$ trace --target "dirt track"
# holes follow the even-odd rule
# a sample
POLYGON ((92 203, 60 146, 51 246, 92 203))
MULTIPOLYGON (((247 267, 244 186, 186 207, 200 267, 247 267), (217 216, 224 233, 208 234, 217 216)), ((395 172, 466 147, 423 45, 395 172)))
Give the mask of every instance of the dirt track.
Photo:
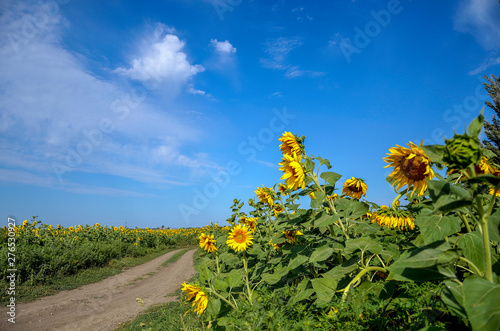
POLYGON ((2 307, 0 323, 0 330, 113 330, 118 324, 131 319, 151 305, 176 300, 176 296, 168 296, 181 286, 182 282, 189 280, 195 273, 193 266, 193 256, 195 249, 187 252, 176 262, 164 267, 160 265, 178 251, 173 251, 97 283, 86 285, 70 291, 63 291, 55 295, 43 298, 33 302, 16 305, 16 324, 7 321, 6 307, 2 307), (143 308, 135 299, 140 298, 145 303, 143 308))

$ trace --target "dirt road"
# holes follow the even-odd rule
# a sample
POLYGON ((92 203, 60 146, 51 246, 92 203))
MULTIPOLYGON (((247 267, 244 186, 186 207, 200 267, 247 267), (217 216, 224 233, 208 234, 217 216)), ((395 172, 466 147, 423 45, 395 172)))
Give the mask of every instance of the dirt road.
POLYGON ((164 267, 160 265, 178 251, 173 251, 141 265, 137 266, 97 283, 86 285, 70 291, 63 291, 55 295, 43 298, 33 302, 16 305, 16 324, 7 321, 6 307, 1 307, 0 330, 52 330, 113 330, 118 324, 131 319, 151 305, 176 300, 176 296, 168 296, 181 286, 182 282, 187 281, 196 273, 193 267, 193 256, 195 249, 187 252, 176 262, 164 267), (144 308, 135 300, 140 298, 144 303, 144 308))

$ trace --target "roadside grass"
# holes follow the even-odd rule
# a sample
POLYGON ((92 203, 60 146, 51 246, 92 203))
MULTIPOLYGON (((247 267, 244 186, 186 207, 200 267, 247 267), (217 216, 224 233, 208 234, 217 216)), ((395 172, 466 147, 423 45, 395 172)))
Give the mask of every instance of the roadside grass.
MULTIPOLYGON (((114 330, 117 331, 132 331, 143 330, 153 331, 157 330, 174 331, 185 330, 183 331, 202 330, 206 329, 202 321, 192 310, 191 303, 184 300, 179 300, 182 292, 180 287, 173 293, 167 296, 176 296, 176 301, 151 306, 141 313, 134 319, 124 323, 114 330)), ((181 256, 182 251, 172 256, 166 263, 173 263, 181 256)), ((199 261, 199 250, 195 253, 194 260, 195 266, 199 261)), ((198 273, 192 278, 185 283, 194 283, 198 278, 198 273)), ((188 250, 187 248, 184 252, 188 250)))
MULTIPOLYGON (((177 260, 188 250, 195 248, 195 246, 183 246, 172 248, 172 247, 160 249, 149 254, 139 257, 126 257, 119 259, 113 259, 105 267, 95 267, 83 270, 71 276, 60 278, 55 278, 51 284, 30 285, 26 284, 20 285, 16 290, 16 302, 30 302, 46 296, 53 295, 64 290, 71 290, 79 287, 85 285, 98 282, 104 279, 122 272, 127 269, 147 262, 153 259, 172 251, 185 248, 173 255, 169 260, 164 263, 177 260)), ((0 305, 8 302, 9 297, 0 297, 0 305)))

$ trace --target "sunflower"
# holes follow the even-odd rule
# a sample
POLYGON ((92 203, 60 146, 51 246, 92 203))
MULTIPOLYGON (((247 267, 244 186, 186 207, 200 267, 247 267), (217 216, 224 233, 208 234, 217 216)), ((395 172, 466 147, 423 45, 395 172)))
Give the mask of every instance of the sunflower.
POLYGON ((420 196, 424 195, 427 188, 426 178, 431 179, 434 177, 434 173, 430 165, 430 159, 425 154, 422 149, 413 143, 411 142, 407 144, 410 148, 406 148, 398 145, 388 150, 392 153, 387 153, 387 157, 383 158, 386 163, 391 163, 384 168, 391 167, 395 168, 388 177, 388 179, 397 190, 408 184, 408 191, 413 186, 412 194, 416 192, 420 196))
MULTIPOLYGON (((495 189, 494 188, 490 188, 488 192, 488 194, 493 195, 495 193, 495 189)), ((495 195, 498 197, 500 197, 500 190, 498 190, 495 195)))
POLYGON ((200 240, 199 244, 201 248, 210 253, 217 251, 216 245, 215 244, 216 242, 213 234, 211 235, 207 235, 204 233, 202 233, 199 238, 200 240))
POLYGON ((255 192, 260 201, 260 202, 267 203, 271 208, 274 204, 274 198, 271 190, 263 186, 262 188, 259 187, 255 192))
POLYGON ((226 242, 228 246, 237 252, 244 251, 252 244, 253 236, 250 234, 249 229, 246 225, 235 225, 231 231, 226 242))
POLYGON ((251 232, 255 232, 257 224, 257 220, 258 219, 254 218, 243 216, 244 217, 240 217, 240 223, 247 226, 251 232))
POLYGON ((284 208, 280 205, 276 205, 274 208, 274 213, 276 217, 278 214, 283 212, 284 210, 284 208))
POLYGON ((481 159, 480 164, 475 167, 476 173, 476 175, 483 174, 493 174, 498 171, 490 165, 488 160, 487 158, 483 156, 481 159))
POLYGON ((198 287, 196 286, 184 283, 182 284, 183 286, 182 291, 186 291, 188 296, 187 301, 189 301, 194 298, 192 306, 196 306, 195 311, 199 316, 207 308, 208 302, 208 298, 205 292, 198 287))
POLYGON ((292 244, 300 242, 299 241, 299 235, 303 235, 303 233, 301 231, 297 230, 293 230, 289 231, 284 231, 285 236, 288 242, 292 244))
POLYGON ((316 197, 314 193, 315 192, 310 192, 308 196, 311 197, 309 198, 313 200, 316 199, 316 197))
POLYGON ((385 226, 394 228, 398 227, 398 229, 409 229, 413 230, 415 227, 414 220, 409 211, 404 210, 392 209, 382 209, 382 208, 372 214, 372 223, 377 223, 383 227, 385 226))
POLYGON ((367 188, 367 186, 362 179, 361 179, 353 177, 352 178, 345 181, 342 191, 343 194, 351 197, 356 199, 360 199, 362 196, 366 196, 367 188))
POLYGON ((327 195, 327 199, 331 201, 335 201, 338 197, 338 194, 334 193, 332 195, 328 196, 327 195))
POLYGON ((302 153, 301 146, 298 142, 297 139, 292 133, 288 132, 284 132, 282 136, 278 140, 283 143, 279 146, 281 151, 282 151, 283 155, 295 156, 300 158, 302 157, 302 153))
POLYGON ((278 169, 284 172, 284 173, 281 179, 285 179, 288 189, 297 190, 300 186, 303 190, 305 187, 305 177, 304 170, 300 163, 300 159, 288 155, 284 155, 283 159, 281 163, 279 163, 282 167, 278 169))
POLYGON ((278 188, 279 192, 283 193, 281 194, 286 194, 287 186, 283 184, 279 183, 281 184, 278 184, 278 188))

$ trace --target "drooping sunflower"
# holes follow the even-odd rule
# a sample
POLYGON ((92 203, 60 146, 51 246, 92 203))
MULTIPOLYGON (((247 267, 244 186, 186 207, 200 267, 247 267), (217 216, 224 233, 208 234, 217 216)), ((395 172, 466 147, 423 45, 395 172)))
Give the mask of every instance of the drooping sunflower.
POLYGON ((345 181, 342 191, 342 194, 349 196, 355 199, 359 199, 363 196, 366 196, 367 189, 367 185, 366 184, 362 179, 353 177, 352 178, 345 181))
POLYGON ((297 190, 300 186, 303 190, 305 187, 305 174, 299 159, 296 158, 289 155, 283 155, 283 160, 279 165, 283 166, 278 169, 284 172, 284 173, 281 179, 284 179, 287 185, 288 189, 297 190))
POLYGON ((199 238, 200 240, 199 244, 201 248, 210 253, 217 251, 216 242, 213 234, 211 235, 207 235, 204 233, 202 233, 199 238))
POLYGON ((408 184, 408 191, 412 187, 412 194, 416 192, 418 196, 423 196, 427 188, 426 178, 431 179, 434 177, 434 173, 430 165, 430 160, 426 155, 422 149, 410 141, 407 145, 411 148, 406 148, 398 145, 388 150, 392 153, 387 153, 388 156, 383 158, 386 163, 391 163, 384 168, 390 167, 394 167, 394 171, 387 177, 392 184, 398 190, 408 184))
POLYGON ((298 243, 299 241, 299 237, 297 237, 304 234, 299 230, 291 230, 289 231, 284 231, 285 236, 288 242, 292 244, 298 243))
POLYGON ((249 228, 245 225, 240 224, 233 227, 228 237, 226 244, 231 248, 237 252, 244 251, 250 246, 252 245, 253 236, 251 234, 249 228))
POLYGON ((255 232, 256 231, 257 223, 257 219, 255 218, 244 216, 242 217, 240 217, 240 223, 247 226, 251 232, 255 232))
POLYGON ((271 190, 263 186, 261 189, 259 186, 255 192, 260 201, 260 202, 267 203, 271 208, 274 204, 274 198, 271 190))
POLYGON ((497 170, 489 164, 489 160, 485 157, 483 156, 481 159, 480 163, 476 166, 476 175, 483 174, 494 174, 497 170))
POLYGON ((282 151, 283 155, 295 156, 299 158, 303 157, 302 156, 302 153, 301 146, 297 140, 297 139, 292 133, 288 132, 284 132, 282 136, 278 140, 283 143, 279 146, 281 151, 282 151))
POLYGON ((194 298, 192 306, 196 306, 195 311, 199 316, 207 308, 208 302, 208 298, 206 294, 203 290, 196 286, 184 283, 182 284, 183 286, 182 291, 186 291, 188 296, 187 301, 189 301, 194 298))
POLYGON ((278 188, 279 192, 283 193, 281 194, 286 194, 287 186, 283 184, 279 183, 281 184, 278 184, 278 188))
POLYGON ((415 227, 413 218, 410 212, 406 210, 396 209, 391 208, 387 209, 381 208, 372 214, 372 223, 377 223, 383 227, 385 226, 395 228, 397 227, 400 230, 405 229, 409 229, 413 230, 415 227))
POLYGON ((284 208, 280 205, 276 205, 274 208, 274 215, 277 216, 278 214, 283 212, 284 210, 284 208))

